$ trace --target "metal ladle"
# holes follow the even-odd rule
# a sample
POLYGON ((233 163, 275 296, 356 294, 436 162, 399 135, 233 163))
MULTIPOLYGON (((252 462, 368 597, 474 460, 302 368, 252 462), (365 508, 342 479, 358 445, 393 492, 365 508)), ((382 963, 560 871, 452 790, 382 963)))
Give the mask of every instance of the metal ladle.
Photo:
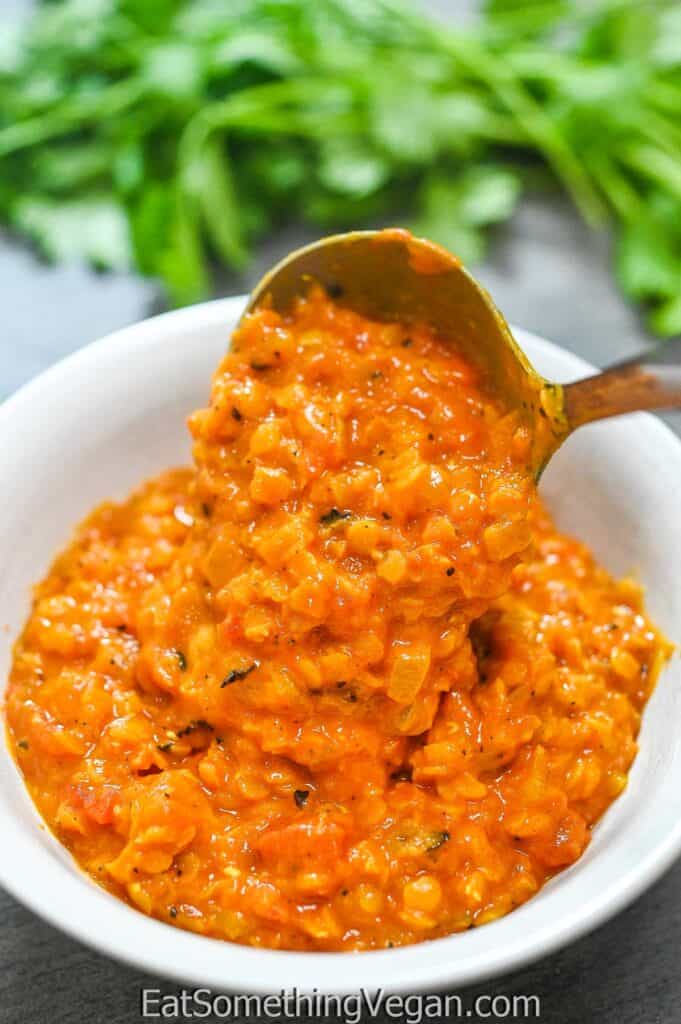
POLYGON ((380 231, 359 231, 327 237, 292 253, 266 274, 251 294, 247 312, 266 302, 283 314, 315 282, 323 286, 336 302, 371 319, 403 323, 426 322, 480 367, 496 396, 530 428, 532 440, 530 467, 537 480, 555 451, 574 430, 586 423, 627 412, 681 406, 681 338, 583 379, 563 386, 547 380, 534 369, 487 292, 470 275, 455 256, 430 241, 416 238, 400 228, 380 231))

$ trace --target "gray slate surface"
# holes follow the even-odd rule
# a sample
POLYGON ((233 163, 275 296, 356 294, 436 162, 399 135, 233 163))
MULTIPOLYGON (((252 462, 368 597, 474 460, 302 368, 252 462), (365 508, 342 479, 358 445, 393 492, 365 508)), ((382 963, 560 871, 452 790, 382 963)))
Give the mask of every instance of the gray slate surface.
MULTIPOLYGON (((544 199, 525 203, 510 228, 499 233, 492 258, 479 272, 508 319, 559 343, 599 365, 625 357, 650 343, 635 313, 622 302, 613 283, 608 265, 608 241, 590 234, 563 203, 544 199)), ((681 1019, 681 981, 678 964, 681 941, 681 863, 677 863, 662 880, 635 905, 585 939, 523 971, 461 993, 468 1000, 477 992, 538 994, 542 1005, 542 1020, 564 1024, 598 1021, 602 1024, 664 1024, 681 1019)), ((59 358, 103 334, 154 312, 160 303, 153 285, 130 278, 98 276, 80 268, 56 269, 42 266, 24 246, 0 240, 0 294, 4 324, 0 339, 0 400, 59 358)), ((82 1024, 122 1024, 139 1019, 139 989, 144 984, 156 986, 160 983, 91 952, 40 921, 0 890, 0 1024, 82 1024)), ((245 278, 222 280, 218 293, 226 295, 246 290, 272 261, 306 239, 297 231, 285 232, 261 250, 257 264, 245 278)), ((451 13, 450 0, 430 0, 443 13, 451 13)), ((24 0, 1 0, 19 10, 24 0)), ((681 416, 669 418, 678 430, 681 416)))

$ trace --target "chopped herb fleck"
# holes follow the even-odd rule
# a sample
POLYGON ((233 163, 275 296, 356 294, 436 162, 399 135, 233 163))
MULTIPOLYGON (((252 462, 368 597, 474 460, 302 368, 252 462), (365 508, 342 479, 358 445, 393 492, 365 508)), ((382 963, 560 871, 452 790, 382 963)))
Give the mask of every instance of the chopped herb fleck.
POLYGON ((337 299, 342 297, 344 293, 344 288, 338 282, 332 282, 327 285, 326 290, 329 297, 333 299, 337 299))
POLYGON ((239 423, 243 419, 242 415, 238 408, 233 407, 231 411, 232 418, 239 423))
POLYGON ((169 909, 169 914, 172 919, 173 919, 177 918, 178 912, 177 908, 175 906, 171 906, 169 909))
POLYGON ((334 507, 320 517, 320 523, 324 525, 332 525, 341 520, 351 518, 352 513, 348 511, 342 511, 334 507))
POLYGON ((309 790, 306 789, 294 790, 294 799, 295 803, 298 808, 302 808, 306 805, 309 795, 309 790))
POLYGON ((447 830, 435 833, 434 833, 432 842, 427 847, 427 852, 432 852, 438 849, 450 839, 450 834, 447 830))
POLYGON ((162 752, 167 752, 171 750, 173 746, 173 741, 168 741, 162 744, 157 744, 157 749, 162 752))
POLYGON ((411 337, 407 337, 403 339, 401 343, 402 347, 407 348, 411 347, 413 344, 413 340, 411 337))
POLYGON ((203 729, 213 732, 214 728, 211 724, 204 719, 197 719, 192 721, 181 730, 176 733, 178 738, 188 735, 198 729, 203 729))
POLYGON ((454 575, 456 571, 454 567, 448 567, 446 570, 446 574, 449 578, 450 577, 454 575))
POLYGON ((179 666, 181 671, 185 671, 187 668, 187 662, 185 654, 181 650, 177 649, 175 651, 175 655, 178 661, 179 666))
POLYGON ((229 685, 245 678, 257 668, 257 663, 253 662, 251 665, 243 669, 232 669, 223 680, 221 684, 221 689, 229 685))
POLYGON ((205 502, 203 502, 201 508, 202 506, 202 510, 203 514, 207 517, 210 517, 212 513, 211 507, 205 502))
POLYGON ((258 372, 267 370, 271 368, 271 364, 267 363, 259 362, 250 362, 251 369, 258 372))
POLYGON ((23 739, 19 740, 17 745, 20 749, 24 750, 28 750, 29 748, 29 744, 27 740, 23 739))

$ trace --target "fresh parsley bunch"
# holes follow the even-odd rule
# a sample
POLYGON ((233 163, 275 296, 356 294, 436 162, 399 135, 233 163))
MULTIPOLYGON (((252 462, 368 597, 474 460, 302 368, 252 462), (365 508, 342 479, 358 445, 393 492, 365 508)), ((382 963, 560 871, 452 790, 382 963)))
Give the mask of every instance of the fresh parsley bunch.
POLYGON ((589 224, 613 226, 617 275, 625 293, 651 307, 651 327, 663 336, 681 331, 681 6, 673 0, 489 0, 478 24, 444 26, 393 0, 58 0, 43 3, 21 33, 0 28, 0 218, 55 260, 84 259, 102 268, 132 268, 162 280, 173 303, 190 302, 210 292, 210 264, 216 260, 236 269, 247 263, 254 241, 292 217, 329 231, 385 221, 411 210, 411 226, 474 262, 483 256, 487 227, 510 217, 523 188, 549 177, 566 189, 589 224))

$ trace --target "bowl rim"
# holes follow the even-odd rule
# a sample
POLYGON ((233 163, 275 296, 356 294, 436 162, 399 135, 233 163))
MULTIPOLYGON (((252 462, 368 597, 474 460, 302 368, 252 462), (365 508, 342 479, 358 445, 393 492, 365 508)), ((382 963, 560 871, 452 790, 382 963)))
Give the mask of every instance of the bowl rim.
MULTIPOLYGON (((405 994, 468 985, 517 970, 581 937, 627 906, 663 873, 681 851, 681 812, 676 816, 672 826, 643 859, 604 886, 598 894, 551 924, 535 930, 518 929, 511 949, 498 942, 458 964, 455 945, 466 937, 457 934, 397 949, 368 951, 354 954, 263 950, 203 937, 151 919, 105 892, 78 869, 69 872, 59 842, 51 835, 27 795, 37 827, 48 834, 56 849, 48 850, 0 808, 4 842, 0 846, 0 882, 11 895, 51 925, 102 954, 174 982, 205 985, 215 992, 243 991, 264 995, 294 988, 298 993, 340 994, 375 991, 405 994), (88 904, 77 918, 71 911, 77 903, 88 904)), ((199 331, 225 324, 225 334, 244 306, 245 295, 216 300, 157 315, 105 335, 43 371, 0 404, 0 431, 27 406, 31 406, 75 375, 94 365, 114 345, 121 360, 127 353, 162 340, 168 331, 199 331)), ((526 330, 511 328, 523 347, 528 341, 535 352, 562 353, 576 373, 589 374, 597 369, 576 355, 526 330)), ((681 463, 681 442, 669 427, 650 414, 637 414, 655 441, 681 463)), ((519 919, 527 904, 499 921, 487 924, 481 931, 490 936, 506 921, 519 919)), ((0 765, 0 782, 9 767, 0 765)))

